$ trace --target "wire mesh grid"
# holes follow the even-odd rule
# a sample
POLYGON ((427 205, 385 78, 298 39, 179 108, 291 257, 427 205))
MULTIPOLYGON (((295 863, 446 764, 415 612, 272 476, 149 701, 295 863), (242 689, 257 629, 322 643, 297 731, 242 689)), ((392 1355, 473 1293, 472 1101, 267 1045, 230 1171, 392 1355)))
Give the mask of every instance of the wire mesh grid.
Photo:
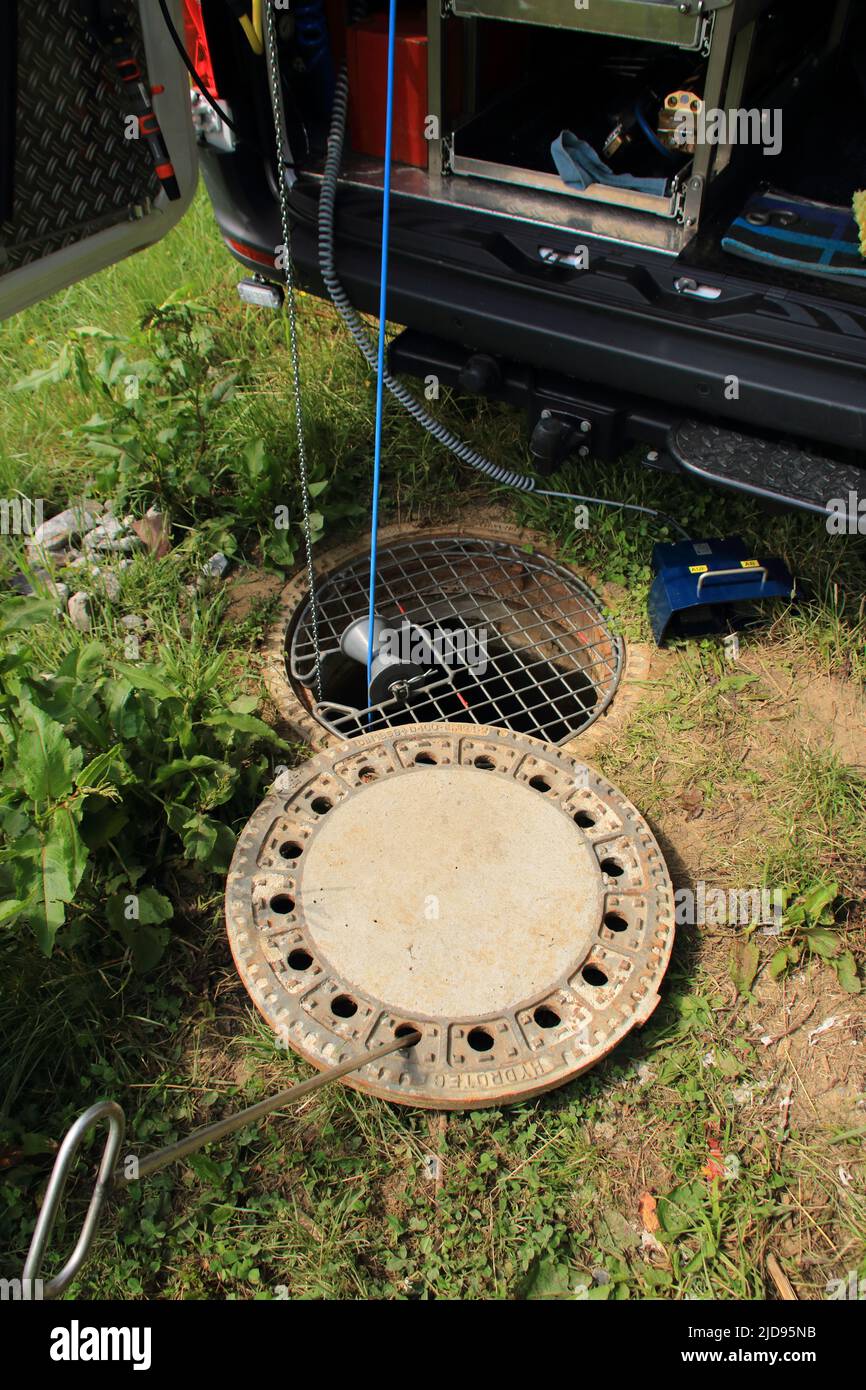
POLYGON ((341 653, 340 639, 346 627, 368 611, 369 556, 365 554, 325 577, 316 588, 323 700, 313 701, 315 654, 308 600, 289 629, 287 665, 295 690, 321 723, 344 738, 392 725, 435 722, 469 722, 506 728, 554 743, 564 742, 597 719, 613 698, 622 668, 622 643, 605 622, 593 592, 574 574, 546 557, 494 539, 439 537, 394 543, 380 551, 377 572, 377 612, 391 629, 437 635, 440 659, 428 677, 378 703, 368 704, 364 666, 341 653))

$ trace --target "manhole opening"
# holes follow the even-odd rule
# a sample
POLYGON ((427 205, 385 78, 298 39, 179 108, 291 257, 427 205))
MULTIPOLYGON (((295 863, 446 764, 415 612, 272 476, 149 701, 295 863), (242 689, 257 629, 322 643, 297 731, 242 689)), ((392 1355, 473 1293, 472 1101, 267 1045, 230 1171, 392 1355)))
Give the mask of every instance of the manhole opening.
POLYGON ((377 610, 390 632, 404 642, 427 637, 439 658, 419 668, 421 677, 368 707, 365 665, 343 654, 339 641, 349 624, 367 614, 369 559, 364 555, 324 578, 316 594, 323 700, 314 700, 315 659, 309 604, 304 603, 290 629, 286 664, 296 693, 322 724, 343 737, 372 733, 389 726, 437 722, 476 722, 561 744, 594 721, 610 703, 622 669, 622 642, 608 629, 592 592, 573 573, 537 553, 527 554, 517 546, 479 538, 442 538, 395 543, 379 553, 377 610))

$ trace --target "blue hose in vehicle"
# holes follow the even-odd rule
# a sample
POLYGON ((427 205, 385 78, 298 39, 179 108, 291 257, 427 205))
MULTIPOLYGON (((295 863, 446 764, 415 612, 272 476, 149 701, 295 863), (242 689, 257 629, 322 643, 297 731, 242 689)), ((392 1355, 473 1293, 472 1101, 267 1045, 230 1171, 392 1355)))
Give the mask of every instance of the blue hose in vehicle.
POLYGON ((659 139, 657 134, 652 128, 638 101, 634 106, 634 114, 638 124, 646 138, 656 151, 670 161, 675 161, 683 156, 681 151, 679 155, 670 149, 659 139))
POLYGON ((327 21, 321 0, 304 0, 304 3, 295 5, 292 11, 295 24, 295 38, 309 74, 317 91, 320 113, 327 113, 332 103, 335 83, 334 72, 327 21))

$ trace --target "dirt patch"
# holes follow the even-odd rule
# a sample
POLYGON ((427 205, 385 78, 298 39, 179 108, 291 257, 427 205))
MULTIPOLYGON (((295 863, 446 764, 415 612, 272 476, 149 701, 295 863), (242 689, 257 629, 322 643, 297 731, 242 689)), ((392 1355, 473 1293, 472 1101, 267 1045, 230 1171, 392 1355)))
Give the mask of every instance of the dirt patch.
POLYGON ((230 581, 228 587, 228 601, 226 616, 228 620, 237 623, 242 621, 247 617, 257 604, 273 599, 284 586, 285 580, 281 575, 255 569, 244 569, 238 571, 230 581))
POLYGON ((801 691, 798 714, 798 721, 804 743, 812 741, 831 746, 844 763, 866 771, 866 701, 856 689, 835 679, 813 676, 801 691))
POLYGON ((790 1118, 800 1129, 839 1132, 866 1126, 866 1064, 861 1046, 866 1035, 866 1010, 862 997, 848 995, 837 986, 832 970, 817 964, 813 969, 796 973, 782 984, 760 977, 755 987, 755 1002, 748 1007, 749 1035, 755 1039, 759 1058, 765 1059, 766 1068, 776 1072, 777 1102, 781 1112, 790 1101, 790 1118))
POLYGON ((766 816, 762 805, 749 790, 734 786, 717 789, 712 803, 705 800, 698 806, 699 791, 692 783, 673 795, 668 811, 651 819, 677 888, 694 888, 698 882, 720 886, 750 887, 759 884, 766 833, 766 816), (745 872, 750 865, 754 866, 751 873, 745 872))
POLYGON ((775 732, 777 739, 787 743, 794 729, 800 747, 832 750, 848 767, 866 771, 866 699, 858 686, 809 668, 796 658, 788 660, 783 650, 773 658, 773 654, 744 663, 744 667, 765 678, 777 693, 778 697, 768 714, 768 738, 775 732))

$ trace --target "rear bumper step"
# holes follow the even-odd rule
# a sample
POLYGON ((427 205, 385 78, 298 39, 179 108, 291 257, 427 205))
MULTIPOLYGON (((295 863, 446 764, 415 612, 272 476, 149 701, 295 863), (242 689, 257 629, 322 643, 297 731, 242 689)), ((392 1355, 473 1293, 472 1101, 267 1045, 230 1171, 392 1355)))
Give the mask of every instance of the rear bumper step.
POLYGON ((449 341, 405 329, 389 346, 390 370, 502 401, 527 412, 531 429, 539 421, 562 426, 561 447, 555 445, 546 463, 532 447, 538 472, 547 472, 576 450, 609 460, 617 459, 628 446, 637 443, 648 447, 647 463, 688 473, 708 483, 733 488, 779 504, 839 518, 840 529, 858 531, 861 498, 866 499, 866 471, 853 464, 836 462, 795 444, 769 440, 719 425, 711 420, 683 419, 669 406, 510 362, 504 358, 483 358, 449 341), (475 384, 466 379, 474 366, 487 368, 475 384))
POLYGON ((769 500, 820 514, 846 516, 857 524, 859 496, 866 492, 866 471, 852 464, 840 463, 811 452, 795 444, 769 440, 729 429, 707 421, 685 419, 672 427, 668 441, 669 453, 684 470, 708 482, 735 489, 769 500))

